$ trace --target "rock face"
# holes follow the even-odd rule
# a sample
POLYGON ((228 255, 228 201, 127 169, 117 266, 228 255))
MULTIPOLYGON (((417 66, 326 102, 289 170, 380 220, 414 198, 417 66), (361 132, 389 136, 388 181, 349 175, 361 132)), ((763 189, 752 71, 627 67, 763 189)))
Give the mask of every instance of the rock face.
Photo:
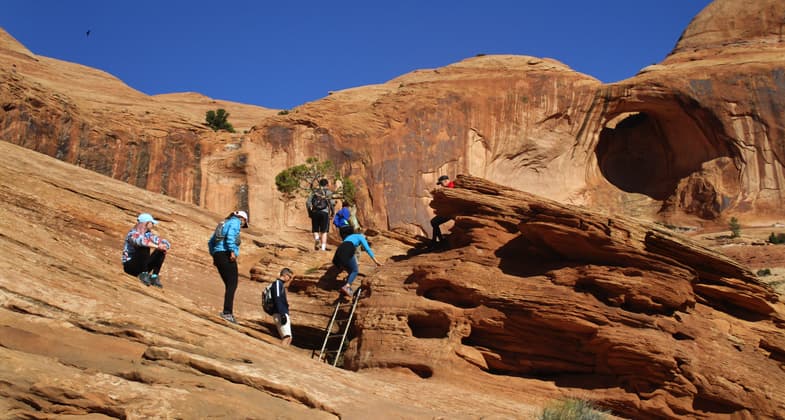
POLYGON ((472 177, 459 177, 456 188, 437 191, 433 204, 437 213, 455 218, 448 251, 405 258, 386 266, 365 282, 371 296, 363 300, 355 338, 346 359, 354 369, 405 368, 422 377, 459 378, 464 381, 505 383, 521 392, 534 380, 554 383, 566 393, 588 396, 623 416, 633 418, 719 417, 744 418, 783 418, 785 404, 785 307, 776 294, 739 264, 660 227, 568 206, 472 177))
POLYGON ((747 221, 782 219, 785 92, 785 42, 782 33, 785 4, 777 0, 716 0, 694 19, 669 57, 630 79, 607 86, 554 60, 522 56, 478 56, 439 69, 419 70, 384 83, 340 91, 278 115, 272 110, 217 101, 194 94, 146 96, 107 74, 78 65, 35 56, 5 33, 0 33, 0 123, 2 138, 109 176, 222 213, 243 206, 257 220, 282 229, 307 225, 301 202, 283 202, 274 185, 275 174, 312 156, 335 161, 359 188, 360 218, 368 226, 411 234, 429 232, 428 191, 440 174, 469 174, 566 203, 673 223, 723 223, 732 215, 747 221), (204 111, 222 106, 228 110, 236 127, 248 134, 213 133, 202 124, 204 111))
MULTIPOLYGON (((278 165, 301 162, 304 156, 317 155, 345 163, 345 171, 361 179, 362 218, 375 225, 415 232, 428 229, 427 191, 440 174, 470 174, 560 201, 624 214, 681 223, 723 222, 733 214, 746 220, 782 218, 783 146, 785 139, 783 92, 785 45, 782 29, 785 7, 782 1, 764 0, 742 3, 731 0, 716 0, 694 20, 671 55, 663 63, 645 68, 636 77, 606 86, 559 63, 531 57, 479 56, 440 69, 416 71, 383 84, 335 92, 326 98, 299 107, 289 115, 262 121, 250 135, 278 165)), ((270 178, 261 177, 249 185, 262 190, 252 196, 265 197, 270 178)))
MULTIPOLYGON (((249 268, 258 261, 272 261, 259 271, 269 282, 286 263, 300 276, 329 259, 325 254, 300 249, 292 236, 254 226, 244 231, 240 262, 241 278, 234 305, 239 324, 228 324, 217 316, 223 300, 223 286, 206 250, 206 241, 219 218, 190 204, 140 189, 5 142, 0 144, 0 274, 0 418, 49 418, 71 416, 102 418, 444 418, 466 419, 494 415, 502 417, 533 416, 541 400, 555 394, 553 385, 527 395, 478 394, 467 384, 417 378, 390 371, 348 372, 311 359, 312 343, 325 326, 337 292, 322 300, 291 289, 289 294, 295 337, 292 347, 281 348, 271 318, 260 310, 259 297, 264 284, 248 279, 249 268), (120 262, 123 238, 141 211, 151 211, 160 222, 155 230, 173 243, 162 270, 163 289, 144 287, 138 280, 123 273, 120 262)), ((380 255, 390 255, 388 249, 380 247, 380 255)))
POLYGON ((458 189, 437 191, 432 204, 438 213, 454 217, 449 249, 418 256, 388 233, 368 236, 384 267, 370 272, 367 257, 360 256, 364 296, 359 306, 343 363, 353 372, 318 363, 310 356, 320 345, 341 284, 329 263, 332 253, 309 251, 307 234, 253 225, 244 231, 240 262, 241 279, 235 302, 236 326, 218 318, 224 289, 205 249, 206 241, 219 217, 191 204, 146 191, 5 142, 0 146, 0 315, 0 411, 12 418, 85 415, 125 418, 159 417, 328 418, 533 418, 546 401, 565 395, 587 399, 628 418, 785 418, 785 308, 775 295, 738 264, 655 225, 568 206, 473 177, 458 177, 458 189), (123 237, 139 212, 150 211, 162 222, 155 229, 174 244, 162 272, 164 289, 149 288, 122 272, 119 260, 123 237), (259 309, 260 291, 284 265, 298 273, 288 290, 294 328, 293 347, 281 348, 270 318, 259 309))
POLYGON ((132 89, 107 73, 76 64, 38 56, 30 52, 4 31, 0 30, 0 138, 154 192, 161 193, 220 212, 228 212, 248 202, 245 172, 246 153, 241 152, 243 139, 241 134, 215 133, 203 124, 206 110, 226 108, 237 131, 248 131, 252 122, 274 114, 273 110, 211 99, 197 94, 178 94, 149 96, 132 89))

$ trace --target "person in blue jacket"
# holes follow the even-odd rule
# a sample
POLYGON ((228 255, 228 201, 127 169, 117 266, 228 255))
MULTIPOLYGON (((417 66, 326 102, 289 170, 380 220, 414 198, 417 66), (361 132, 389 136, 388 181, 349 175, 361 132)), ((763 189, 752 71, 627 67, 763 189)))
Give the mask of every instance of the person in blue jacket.
POLYGON ((291 318, 289 314, 289 307, 286 292, 286 287, 295 276, 290 268, 285 268, 280 271, 279 277, 275 280, 272 292, 273 300, 275 304, 276 311, 273 315, 273 319, 276 325, 283 346, 288 346, 292 340, 292 335, 291 318))
POLYGON ((382 264, 377 261, 373 252, 364 235, 352 232, 345 237, 343 241, 336 250, 332 260, 333 264, 349 272, 345 285, 341 288, 341 292, 348 296, 352 296, 354 292, 351 287, 351 285, 359 273, 359 267, 355 257, 356 249, 361 246, 367 252, 369 256, 378 267, 382 264))
POLYGON ((240 228, 248 226, 248 216, 245 211, 239 210, 232 213, 218 226, 208 242, 209 251, 213 258, 213 262, 218 270, 225 287, 223 310, 220 316, 230 322, 237 323, 233 313, 233 302, 238 283, 238 268, 237 261, 240 251, 240 228))
POLYGON ((353 228, 351 224, 351 212, 348 206, 346 201, 344 201, 341 208, 335 215, 333 219, 333 225, 337 228, 342 239, 349 235, 349 234, 353 233, 353 228))

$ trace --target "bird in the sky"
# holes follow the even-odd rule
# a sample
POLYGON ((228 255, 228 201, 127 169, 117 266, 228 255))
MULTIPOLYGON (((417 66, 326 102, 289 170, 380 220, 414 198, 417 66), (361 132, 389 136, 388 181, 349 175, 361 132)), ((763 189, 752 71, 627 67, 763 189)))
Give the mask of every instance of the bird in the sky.
POLYGON ((87 30, 86 32, 86 36, 89 36, 91 32, 91 30, 87 30))

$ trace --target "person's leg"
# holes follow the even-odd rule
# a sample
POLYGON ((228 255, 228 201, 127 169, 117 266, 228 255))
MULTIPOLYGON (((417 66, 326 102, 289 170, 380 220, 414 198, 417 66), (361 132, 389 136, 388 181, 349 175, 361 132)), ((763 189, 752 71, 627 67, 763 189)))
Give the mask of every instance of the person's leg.
POLYGON ((358 275, 359 273, 359 267, 353 255, 348 261, 345 261, 345 266, 349 274, 346 281, 346 285, 351 285, 358 275))
POLYGON ((140 248, 136 250, 132 259, 123 265, 124 271, 128 274, 138 277, 146 286, 150 286, 150 275, 147 271, 147 266, 150 255, 150 248, 140 248))
POLYGON ((233 314, 233 302, 238 283, 238 269, 236 261, 229 261, 229 252, 216 252, 213 256, 214 260, 214 264, 217 268, 225 285, 225 291, 223 307, 223 313, 228 314, 233 314))
POLYGON ((135 258, 123 264, 124 272, 128 274, 133 276, 137 276, 144 271, 144 265, 143 267, 144 260, 140 258, 135 258))
POLYGON ((291 326, 292 324, 291 315, 289 315, 287 325, 281 325, 281 318, 280 314, 275 313, 273 317, 279 336, 281 340, 282 345, 287 346, 291 343, 292 337, 291 326))
POLYGON ((311 221, 311 229, 314 239, 314 250, 318 250, 320 243, 320 237, 319 222, 318 213, 313 213, 310 215, 311 221))
POLYGON ((437 215, 432 218, 430 222, 433 232, 432 238, 432 242, 443 241, 444 239, 443 235, 440 228, 440 225, 445 223, 450 220, 449 218, 442 216, 437 215))
POLYGON ((432 235, 431 242, 434 243, 441 239, 441 232, 439 226, 438 220, 438 216, 434 216, 430 221, 430 223, 432 227, 432 235))
POLYGON ((166 253, 160 250, 155 250, 148 259, 146 263, 147 266, 145 271, 148 271, 149 273, 157 275, 160 271, 166 256, 166 253))
POLYGON ((320 242, 321 250, 326 250, 327 237, 327 233, 329 229, 329 214, 324 212, 319 212, 319 226, 320 242))

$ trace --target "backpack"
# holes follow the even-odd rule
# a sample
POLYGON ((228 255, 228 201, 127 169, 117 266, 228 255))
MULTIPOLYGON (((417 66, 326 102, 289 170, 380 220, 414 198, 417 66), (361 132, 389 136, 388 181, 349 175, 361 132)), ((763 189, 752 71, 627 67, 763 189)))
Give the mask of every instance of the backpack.
POLYGON ((274 315, 276 310, 275 303, 273 297, 273 292, 272 288, 275 286, 275 281, 266 286, 263 290, 262 295, 262 307, 265 312, 269 315, 274 315))
POLYGON ((311 208, 315 211, 321 211, 327 209, 329 206, 326 196, 325 192, 314 191, 311 198, 311 208))
POLYGON ((218 223, 215 229, 214 234, 215 241, 216 243, 224 240, 225 236, 223 232, 226 220, 222 220, 222 221, 218 223))

